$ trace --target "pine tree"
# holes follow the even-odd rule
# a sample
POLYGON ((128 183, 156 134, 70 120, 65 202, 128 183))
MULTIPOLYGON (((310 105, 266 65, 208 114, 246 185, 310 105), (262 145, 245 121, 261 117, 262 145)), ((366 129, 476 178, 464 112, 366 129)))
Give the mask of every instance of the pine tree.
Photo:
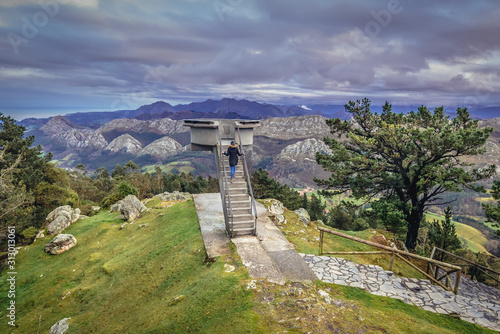
POLYGON ((309 201, 307 195, 307 193, 303 193, 305 194, 302 197, 302 208, 303 208, 308 211, 310 207, 309 201))
POLYGON ((386 198, 397 197, 408 226, 405 244, 410 250, 415 248, 418 231, 426 209, 431 205, 443 204, 440 197, 445 191, 461 191, 465 188, 481 191, 481 187, 474 186, 477 181, 489 178, 495 174, 496 165, 478 167, 466 162, 462 157, 473 156, 484 153, 487 140, 493 130, 491 127, 479 128, 478 120, 473 120, 466 109, 458 108, 455 118, 450 119, 442 107, 436 108, 433 113, 424 106, 405 114, 392 112, 392 107, 387 101, 379 114, 371 110, 371 102, 366 98, 361 101, 351 101, 344 107, 351 116, 349 121, 343 121, 337 118, 325 120, 334 136, 323 139, 333 153, 316 153, 316 160, 323 168, 332 173, 328 179, 315 179, 316 183, 337 194, 350 190, 355 199, 386 198))
POLYGON ((322 204, 321 199, 320 197, 314 194, 313 194, 311 198, 310 204, 309 207, 309 213, 311 220, 315 221, 320 220, 324 222, 326 221, 326 217, 324 213, 324 211, 326 207, 326 205, 322 204))
MULTIPOLYGON (((435 220, 431 223, 428 234, 430 245, 443 249, 443 250, 451 252, 460 248, 461 248, 461 243, 456 233, 455 225, 452 221, 452 215, 451 208, 449 205, 445 211, 445 220, 441 221, 435 220)), ((441 261, 444 255, 441 251, 441 261)))

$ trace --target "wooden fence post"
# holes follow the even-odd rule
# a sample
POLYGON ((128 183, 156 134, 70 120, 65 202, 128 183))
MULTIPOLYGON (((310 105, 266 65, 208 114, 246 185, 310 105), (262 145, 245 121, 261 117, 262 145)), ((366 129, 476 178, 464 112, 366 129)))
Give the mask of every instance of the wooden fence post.
POLYGON ((319 255, 322 255, 323 253, 323 243, 324 235, 324 231, 320 230, 320 244, 319 255))
POLYGON ((456 273, 455 284, 454 291, 455 295, 458 295, 459 284, 460 282, 461 270, 457 270, 456 273))
POLYGON ((393 266, 395 255, 395 254, 396 253, 392 252, 390 260, 390 265, 389 270, 392 271, 393 271, 393 266))

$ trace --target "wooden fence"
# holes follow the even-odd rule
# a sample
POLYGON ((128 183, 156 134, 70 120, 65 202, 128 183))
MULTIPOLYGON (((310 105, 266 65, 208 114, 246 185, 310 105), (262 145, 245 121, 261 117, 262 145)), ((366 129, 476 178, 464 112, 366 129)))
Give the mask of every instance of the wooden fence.
MULTIPOLYGON (((496 283, 492 285, 496 288, 500 287, 500 273, 491 269, 459 256, 449 252, 437 247, 434 247, 431 254, 430 258, 433 258, 436 252, 436 250, 448 255, 455 259, 468 263, 466 264, 456 263, 457 266, 464 267, 464 273, 466 273, 465 268, 469 267, 473 268, 471 276, 471 279, 474 279, 478 272, 482 272, 482 274, 496 282, 496 283)), ((439 267, 439 265, 429 263, 428 266, 429 266, 428 271, 434 272, 434 277, 438 279, 439 271, 440 269, 444 271, 444 269, 439 267)), ((442 276, 439 280, 443 278, 442 276)))
POLYGON ((392 271, 393 264, 396 257, 421 273, 426 277, 446 290, 450 291, 457 294, 460 282, 461 267, 421 256, 400 250, 387 246, 382 245, 345 234, 322 227, 317 227, 320 232, 319 254, 346 255, 375 254, 385 254, 390 255, 390 270, 392 271), (323 252, 324 232, 375 247, 384 250, 382 251, 367 251, 345 252, 323 252), (437 265, 442 268, 445 273, 440 279, 436 279, 429 270, 431 266, 427 266, 427 272, 424 271, 404 257, 404 256, 424 261, 430 264, 437 265), (454 287, 449 276, 454 273, 456 273, 454 287), (445 284, 439 282, 446 277, 445 284))

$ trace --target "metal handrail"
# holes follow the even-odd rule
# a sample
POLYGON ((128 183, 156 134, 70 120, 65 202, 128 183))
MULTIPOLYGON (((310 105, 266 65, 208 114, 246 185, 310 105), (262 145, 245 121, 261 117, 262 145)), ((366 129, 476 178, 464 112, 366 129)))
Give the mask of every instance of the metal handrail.
MULTIPOLYGON (((219 163, 223 162, 222 163, 224 173, 224 180, 226 185, 225 190, 228 200, 230 215, 232 218, 233 216, 232 208, 229 190, 229 185, 227 181, 227 175, 226 168, 224 160, 222 156, 222 145, 220 133, 219 128, 217 128, 217 132, 219 141, 219 163)), ((229 217, 227 213, 227 209, 225 205, 225 199, 223 194, 223 190, 221 188, 221 197, 225 215, 226 228, 231 236, 232 232, 232 224, 229 224, 229 217)), ((221 181, 218 182, 222 183, 221 181)), ((218 169, 220 168, 219 166, 218 169)))
MULTIPOLYGON (((249 174, 248 169, 246 162, 246 159, 241 159, 243 160, 243 164, 246 176, 247 176, 247 182, 249 189, 250 194, 255 218, 257 219, 258 216, 254 197, 252 188, 249 174)), ((238 134, 240 146, 240 151, 243 155, 244 154, 243 150, 243 146, 241 144, 241 138, 239 126, 236 127, 238 134)))

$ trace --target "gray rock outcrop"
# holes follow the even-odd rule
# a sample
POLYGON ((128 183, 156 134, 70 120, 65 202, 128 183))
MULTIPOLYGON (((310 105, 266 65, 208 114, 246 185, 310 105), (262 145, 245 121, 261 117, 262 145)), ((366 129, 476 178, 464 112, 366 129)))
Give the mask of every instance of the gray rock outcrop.
POLYGON ((139 156, 148 154, 157 157, 162 158, 166 158, 172 156, 176 154, 182 150, 182 145, 173 139, 167 136, 165 136, 153 142, 142 149, 138 154, 139 156))
POLYGON ((142 213, 148 211, 147 207, 140 201, 139 201, 137 197, 133 195, 129 195, 120 201, 120 210, 123 215, 127 221, 131 223, 141 216, 142 213))
POLYGON ((265 201, 265 205, 269 213, 270 213, 275 216, 275 223, 280 224, 286 224, 286 219, 283 214, 285 208, 283 204, 278 200, 274 199, 270 199, 265 201))
POLYGON ((78 130, 74 129, 69 131, 53 135, 53 137, 59 142, 69 148, 93 148, 102 149, 106 147, 107 143, 104 137, 100 133, 94 132, 85 132, 78 130))
POLYGON ((78 220, 80 213, 80 209, 76 208, 77 209, 73 209, 68 205, 62 206, 57 208, 50 212, 46 219, 47 223, 48 223, 46 227, 48 235, 54 235, 60 233, 70 225, 78 220))
POLYGON ((137 132, 141 133, 146 132, 152 132, 160 134, 165 135, 189 131, 189 128, 184 126, 183 120, 173 120, 169 118, 157 119, 159 120, 146 121, 134 119, 116 119, 109 122, 105 124, 97 130, 101 133, 116 130, 124 132, 130 131, 131 132, 137 132))
POLYGON ((142 148, 141 143, 135 138, 129 134, 123 134, 113 140, 107 145, 105 149, 114 152, 122 151, 126 153, 137 154, 142 148))
POLYGON ((64 318, 53 325, 50 329, 49 334, 63 334, 69 329, 68 320, 72 319, 70 318, 64 318))
POLYGON ((282 215, 284 211, 284 207, 282 203, 278 200, 274 199, 270 199, 269 201, 266 201, 266 206, 268 211, 273 214, 275 215, 278 214, 282 215))
POLYGON ((294 211, 299 216, 299 220, 306 225, 309 225, 311 221, 309 213, 304 208, 300 208, 294 211))
POLYGON ((42 230, 40 230, 35 237, 36 238, 32 241, 34 242, 38 239, 46 237, 45 236, 44 231, 42 230))
POLYGON ((55 116, 51 118, 50 118, 48 122, 39 129, 45 134, 51 136, 53 135, 62 133, 76 129, 82 128, 66 119, 65 117, 61 116, 55 116))
POLYGON ((154 197, 159 199, 163 201, 186 201, 192 198, 192 194, 185 192, 181 192, 175 191, 171 193, 165 192, 161 194, 155 195, 154 197))
POLYGON ((316 163, 315 156, 316 152, 321 152, 331 154, 331 149, 321 140, 314 138, 310 138, 285 147, 280 153, 279 158, 287 158, 295 160, 304 159, 308 159, 316 163))
POLYGON ((54 255, 56 255, 66 251, 73 247, 77 244, 77 240, 76 239, 73 235, 69 234, 59 234, 53 239, 48 243, 45 246, 44 250, 48 253, 54 255))
POLYGON ((271 118, 265 119, 260 122, 260 127, 257 127, 254 131, 254 136, 266 136, 271 138, 282 139, 305 138, 309 138, 313 135, 319 138, 331 135, 329 127, 325 122, 326 118, 318 115, 305 115, 307 116, 302 116, 283 118, 271 118))
POLYGON ((108 144, 107 142, 100 132, 93 130, 85 129, 72 123, 63 116, 54 116, 45 125, 40 128, 44 133, 46 135, 68 148, 93 148, 102 149, 108 144))

